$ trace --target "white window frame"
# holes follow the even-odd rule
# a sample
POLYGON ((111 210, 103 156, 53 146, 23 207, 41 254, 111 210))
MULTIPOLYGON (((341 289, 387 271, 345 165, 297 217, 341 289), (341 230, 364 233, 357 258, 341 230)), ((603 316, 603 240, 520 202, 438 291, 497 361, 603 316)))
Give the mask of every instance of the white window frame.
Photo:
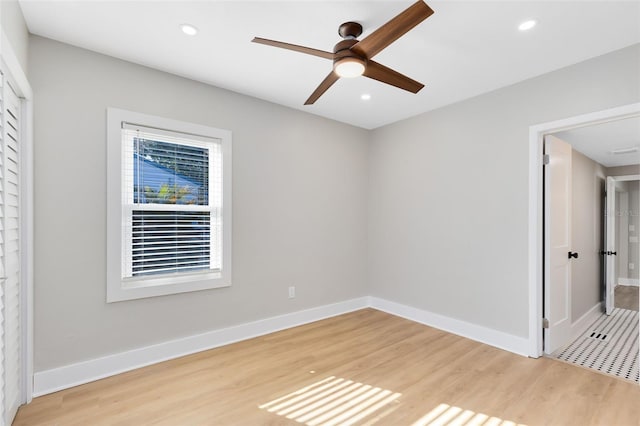
POLYGON ((231 286, 231 205, 231 132, 202 125, 114 108, 107 108, 107 303, 188 292, 231 286), (198 141, 198 136, 220 140, 222 151, 222 258, 220 270, 209 270, 179 274, 134 277, 126 278, 124 268, 126 251, 123 246, 123 229, 126 219, 123 215, 122 186, 123 169, 126 165, 123 156, 123 123, 134 124, 162 131, 194 136, 194 140, 198 141))

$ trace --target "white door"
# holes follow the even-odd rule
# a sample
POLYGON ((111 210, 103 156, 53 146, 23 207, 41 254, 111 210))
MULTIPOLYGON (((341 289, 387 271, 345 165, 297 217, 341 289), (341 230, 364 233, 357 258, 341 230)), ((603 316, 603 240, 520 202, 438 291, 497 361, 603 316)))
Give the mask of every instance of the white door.
POLYGON ((20 152, 20 119, 21 101, 4 77, 0 73, 2 98, 0 99, 2 112, 0 120, 2 127, 0 146, 0 283, 2 290, 2 301, 0 305, 2 312, 3 345, 2 374, 3 393, 1 424, 11 425, 21 401, 22 377, 21 290, 20 215, 20 180, 19 176, 20 152))
POLYGON ((545 185, 544 191, 545 197, 545 233, 544 237, 545 245, 545 282, 544 313, 548 324, 544 331, 544 352, 552 353, 568 342, 571 336, 571 264, 569 254, 578 255, 571 253, 571 222, 572 188, 571 167, 572 149, 570 145, 560 139, 547 135, 545 139, 544 148, 549 160, 544 169, 545 185))
POLYGON ((611 314, 614 308, 614 300, 616 269, 616 254, 615 225, 616 211, 615 207, 616 189, 616 180, 612 177, 607 177, 606 184, 606 206, 605 229, 605 285, 605 311, 607 315, 611 314))

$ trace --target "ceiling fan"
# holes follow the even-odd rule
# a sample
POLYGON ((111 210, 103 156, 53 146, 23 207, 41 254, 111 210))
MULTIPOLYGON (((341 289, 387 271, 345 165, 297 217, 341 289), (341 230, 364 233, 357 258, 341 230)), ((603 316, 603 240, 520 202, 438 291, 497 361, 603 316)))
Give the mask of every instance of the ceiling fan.
POLYGON ((418 1, 386 23, 361 41, 356 40, 362 33, 362 26, 355 22, 347 22, 340 25, 338 32, 343 39, 334 46, 333 53, 303 46, 256 37, 251 41, 253 42, 286 49, 333 60, 333 69, 306 101, 305 105, 312 104, 341 77, 356 77, 361 75, 415 93, 421 90, 424 85, 402 74, 372 60, 373 57, 403 35, 433 14, 435 12, 422 0, 418 1))

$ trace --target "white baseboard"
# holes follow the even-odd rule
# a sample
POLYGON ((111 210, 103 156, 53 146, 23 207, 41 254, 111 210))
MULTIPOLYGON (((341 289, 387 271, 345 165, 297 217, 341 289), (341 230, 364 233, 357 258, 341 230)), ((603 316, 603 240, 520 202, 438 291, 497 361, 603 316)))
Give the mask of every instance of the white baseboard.
POLYGON ((571 324, 571 340, 574 340, 583 334, 591 324, 598 319, 599 316, 604 312, 603 307, 603 303, 599 302, 590 309, 576 321, 571 324))
POLYGON ((618 278, 618 285, 633 286, 640 286, 640 279, 624 278, 618 278))
POLYGON ((178 339, 65 366, 34 373, 33 397, 36 397, 149 365, 244 340, 368 307, 370 302, 368 297, 359 298, 291 313, 178 339))
POLYGON ((530 343, 528 339, 448 317, 375 297, 371 297, 371 307, 407 319, 436 328, 505 350, 524 356, 528 356, 530 343))
POLYGON ((527 357, 529 344, 528 339, 397 303, 374 297, 362 297, 346 301, 282 315, 157 344, 43 371, 34 374, 33 397, 40 396, 149 365, 225 345, 331 317, 369 307, 471 339, 483 343, 527 357))

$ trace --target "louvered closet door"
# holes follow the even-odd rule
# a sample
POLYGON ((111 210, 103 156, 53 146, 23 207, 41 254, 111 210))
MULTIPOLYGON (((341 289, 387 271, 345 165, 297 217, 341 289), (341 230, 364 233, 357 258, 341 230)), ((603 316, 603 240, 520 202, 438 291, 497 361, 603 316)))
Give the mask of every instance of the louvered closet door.
POLYGON ((21 263, 20 244, 20 224, 19 195, 20 181, 19 176, 20 130, 20 100, 6 80, 3 83, 3 136, 1 146, 2 152, 0 156, 2 162, 1 171, 0 209, 2 213, 0 236, 0 248, 3 273, 0 277, 3 282, 3 304, 4 358, 3 366, 4 374, 3 405, 4 411, 3 419, 5 424, 11 424, 20 404, 21 396, 22 359, 21 354, 22 335, 21 330, 21 288, 20 267, 21 263))
POLYGON ((5 295, 5 287, 6 283, 4 266, 5 262, 4 235, 4 202, 5 196, 4 185, 4 176, 5 172, 4 168, 5 134, 5 126, 4 77, 0 71, 0 403, 0 425, 5 426, 5 400, 4 396, 5 386, 5 371, 4 367, 5 363, 5 353, 4 349, 5 335, 4 331, 6 326, 4 305, 5 295))

